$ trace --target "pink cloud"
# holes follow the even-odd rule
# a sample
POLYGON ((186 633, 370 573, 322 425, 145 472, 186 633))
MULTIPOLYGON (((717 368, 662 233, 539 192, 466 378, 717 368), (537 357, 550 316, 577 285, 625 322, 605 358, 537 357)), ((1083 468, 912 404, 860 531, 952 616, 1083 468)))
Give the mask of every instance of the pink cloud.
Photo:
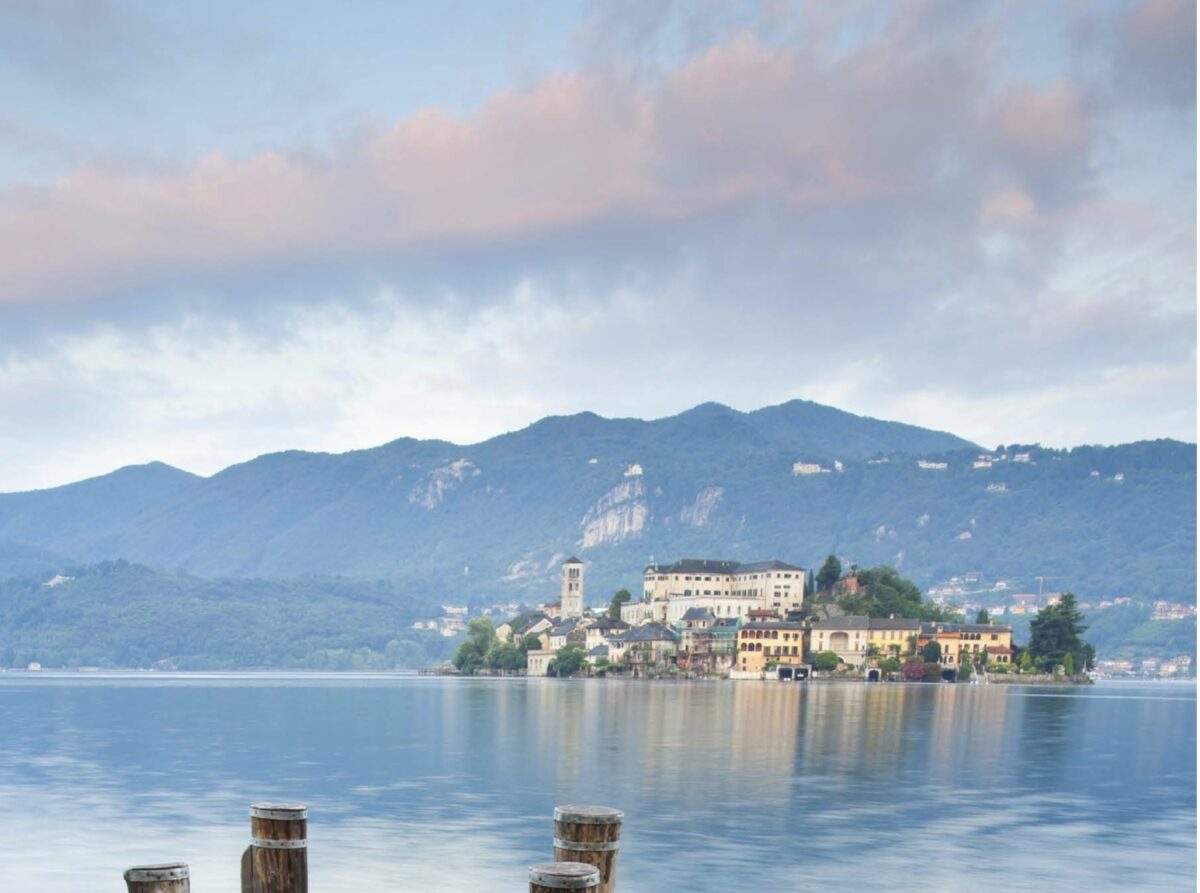
POLYGON ((1086 117, 1079 94, 1071 85, 1061 82, 1046 88, 1023 86, 1012 89, 1000 98, 995 113, 996 135, 1009 147, 1025 156, 1034 158, 1059 156, 1076 152, 1086 147, 1088 140, 1086 117))
MULTIPOLYGON (((427 108, 367 140, 322 158, 266 153, 238 159, 215 153, 190 166, 163 174, 87 167, 45 189, 16 191, 0 197, 0 301, 66 300, 147 287, 187 284, 197 277, 236 274, 296 260, 344 264, 348 258, 446 245, 492 243, 619 217, 672 221, 752 200, 778 201, 793 213, 936 189, 940 160, 950 154, 977 165, 996 164, 979 147, 978 108, 989 103, 974 44, 965 39, 938 51, 910 45, 887 33, 828 62, 819 48, 773 48, 744 33, 712 47, 651 86, 613 72, 554 76, 525 91, 501 91, 470 118, 427 108)), ((1063 83, 1048 90, 1022 89, 1003 95, 991 118, 1003 144, 1031 165, 1078 151, 1089 137, 1076 92, 1063 83)))

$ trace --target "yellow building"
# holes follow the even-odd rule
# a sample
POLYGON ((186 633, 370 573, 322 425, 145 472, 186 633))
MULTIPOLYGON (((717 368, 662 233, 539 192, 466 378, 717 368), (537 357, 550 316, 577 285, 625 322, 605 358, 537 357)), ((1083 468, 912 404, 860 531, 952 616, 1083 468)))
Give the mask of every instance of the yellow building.
POLYGON ((968 655, 972 663, 978 664, 984 661, 984 653, 988 663, 1012 663, 1012 631, 1010 627, 990 624, 964 624, 939 622, 922 624, 917 647, 922 648, 931 641, 937 641, 942 651, 941 663, 947 667, 958 667, 968 655))
POLYGON ((758 621, 746 624, 738 630, 737 645, 736 670, 748 672, 762 672, 770 661, 782 666, 795 667, 806 665, 806 630, 803 623, 784 621, 758 621))
POLYGON ((911 653, 921 632, 920 620, 890 617, 889 618, 870 618, 868 630, 868 650, 872 648, 880 658, 904 656, 911 653))

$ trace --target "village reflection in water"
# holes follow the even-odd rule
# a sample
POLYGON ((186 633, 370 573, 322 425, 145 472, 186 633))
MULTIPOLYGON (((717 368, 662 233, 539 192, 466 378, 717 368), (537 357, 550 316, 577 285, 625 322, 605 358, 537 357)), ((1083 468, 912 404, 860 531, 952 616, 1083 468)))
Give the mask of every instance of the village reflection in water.
POLYGON ((952 885, 979 870, 1003 872, 1009 889, 1033 889, 1051 873, 1070 889, 1117 890, 1120 872, 1139 871, 1139 889, 1182 889, 1194 880, 1195 691, 1192 687, 1115 685, 1065 692, 992 686, 434 679, 281 675, 209 678, 0 680, 0 723, 25 734, 4 736, 0 758, 0 888, 56 891, 111 887, 125 865, 181 858, 192 865, 197 893, 237 890, 237 857, 245 843, 247 805, 262 798, 308 802, 313 884, 328 889, 424 889, 439 887, 438 872, 453 864, 456 889, 521 889, 525 865, 548 856, 551 812, 556 803, 586 801, 616 805, 626 812, 620 888, 634 893, 684 885, 700 890, 855 883, 881 874, 923 872, 934 886, 952 885), (47 841, 71 837, 70 860, 58 858, 47 841))

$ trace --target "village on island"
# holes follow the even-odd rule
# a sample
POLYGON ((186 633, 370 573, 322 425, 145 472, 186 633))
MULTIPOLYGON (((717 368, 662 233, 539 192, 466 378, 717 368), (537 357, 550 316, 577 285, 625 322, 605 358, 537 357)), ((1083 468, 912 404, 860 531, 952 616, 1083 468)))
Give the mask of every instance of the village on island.
POLYGON ((921 600, 919 591, 890 568, 844 571, 832 555, 817 575, 779 559, 746 563, 707 559, 687 559, 645 567, 640 599, 621 589, 605 610, 585 606, 585 563, 573 556, 562 563, 559 600, 517 614, 495 627, 488 616, 471 620, 453 661, 454 671, 467 675, 487 673, 536 677, 621 674, 634 677, 715 678, 792 681, 819 679, 973 682, 1052 680, 1086 681, 1095 653, 1077 634, 1079 615, 1072 595, 1047 607, 1042 649, 1014 647, 1012 628, 990 620, 982 610, 972 623, 921 600))

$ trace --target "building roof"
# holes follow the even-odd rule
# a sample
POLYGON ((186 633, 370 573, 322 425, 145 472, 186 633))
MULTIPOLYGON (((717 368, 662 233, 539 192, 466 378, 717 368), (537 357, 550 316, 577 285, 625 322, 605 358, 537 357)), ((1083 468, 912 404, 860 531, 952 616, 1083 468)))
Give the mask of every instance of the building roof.
POLYGON ((546 614, 539 611, 533 612, 526 612, 519 614, 507 622, 515 634, 520 634, 534 625, 539 621, 548 619, 546 614))
POLYGON ((1005 646, 993 645, 989 645, 986 650, 990 654, 1014 654, 1013 649, 1005 646))
POLYGON ((648 623, 631 629, 620 637, 623 642, 630 644, 658 641, 668 641, 675 642, 677 637, 673 630, 659 623, 648 623))
POLYGON ((550 631, 551 636, 565 636, 574 631, 577 625, 577 621, 573 619, 567 619, 552 628, 550 631))
POLYGON ((813 629, 823 630, 860 629, 868 629, 871 621, 869 617, 858 615, 847 615, 842 617, 826 619, 815 622, 812 626, 813 629))
POLYGON ((873 630, 905 630, 916 632, 920 630, 921 626, 921 622, 917 619, 905 618, 871 618, 869 628, 873 630))
POLYGON ((932 633, 936 632, 951 633, 1011 633, 1011 627, 988 624, 972 624, 938 622, 922 625, 922 632, 932 633))
POLYGON ((737 573, 757 572, 771 570, 796 571, 802 572, 804 569, 792 564, 778 560, 769 560, 740 564, 737 568, 737 573))
POLYGON ((714 615, 710 609, 706 607, 691 607, 680 617, 681 621, 696 621, 713 619, 714 615))
POLYGON ((683 558, 671 564, 647 565, 645 573, 665 574, 680 573, 692 573, 733 575, 731 574, 777 570, 803 572, 803 568, 778 560, 772 560, 743 563, 727 560, 683 558))
POLYGON ((740 618, 734 617, 729 617, 721 618, 719 617, 714 619, 709 629, 728 628, 732 628, 736 629, 739 625, 740 618))
POLYGON ((587 652, 589 657, 609 657, 609 646, 602 644, 596 646, 587 652))
POLYGON ((621 620, 603 616, 589 624, 588 628, 600 630, 622 630, 631 628, 629 624, 621 620))
POLYGON ((573 565, 577 564, 580 565, 585 564, 578 557, 572 556, 563 562, 563 565, 573 565))

